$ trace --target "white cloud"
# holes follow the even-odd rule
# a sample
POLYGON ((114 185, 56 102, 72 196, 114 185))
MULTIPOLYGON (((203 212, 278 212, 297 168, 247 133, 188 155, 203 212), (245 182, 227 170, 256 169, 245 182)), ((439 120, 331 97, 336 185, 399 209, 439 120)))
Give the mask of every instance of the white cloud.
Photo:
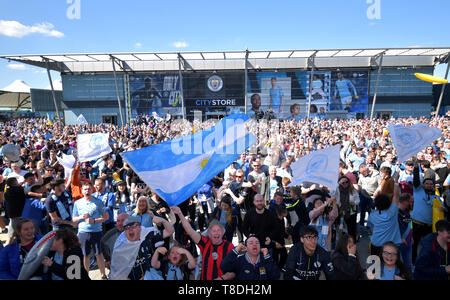
POLYGON ((174 42, 172 45, 177 48, 185 48, 189 46, 186 42, 182 41, 176 41, 178 42, 174 42))
POLYGON ((27 26, 20 23, 16 21, 12 21, 0 20, 0 35, 5 35, 5 36, 21 38, 30 34, 41 34, 47 36, 60 38, 64 37, 64 33, 53 29, 54 25, 50 23, 46 22, 35 24, 32 26, 27 26))
POLYGON ((138 42, 135 44, 135 47, 140 48, 142 47, 142 43, 138 42))
POLYGON ((29 68, 25 65, 21 64, 9 64, 6 66, 10 69, 17 70, 26 70, 29 68))

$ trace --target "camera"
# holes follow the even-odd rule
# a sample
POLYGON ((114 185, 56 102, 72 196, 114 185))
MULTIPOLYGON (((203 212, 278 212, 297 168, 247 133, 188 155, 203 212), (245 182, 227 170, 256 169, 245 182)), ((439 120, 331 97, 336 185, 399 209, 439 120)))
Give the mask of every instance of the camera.
POLYGON ((332 212, 333 206, 331 205, 327 205, 325 209, 324 208, 324 213, 322 214, 327 215, 332 212))

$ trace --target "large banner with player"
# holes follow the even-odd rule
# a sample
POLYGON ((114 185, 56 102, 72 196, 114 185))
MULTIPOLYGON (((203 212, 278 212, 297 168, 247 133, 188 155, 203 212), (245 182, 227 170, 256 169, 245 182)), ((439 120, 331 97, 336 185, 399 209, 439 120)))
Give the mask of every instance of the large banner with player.
POLYGON ((347 117, 355 117, 357 113, 367 113, 368 97, 368 88, 369 76, 368 71, 359 71, 350 70, 346 71, 332 71, 332 78, 331 97, 329 103, 329 109, 339 111, 347 111, 347 117))
POLYGON ((164 115, 168 112, 173 115, 181 114, 181 97, 180 78, 178 74, 147 74, 143 75, 129 75, 129 88, 130 110, 131 117, 133 118, 138 115, 148 114, 151 115, 154 111, 160 115, 164 115))
POLYGON ((265 116, 271 115, 273 117, 284 119, 300 119, 307 116, 309 100, 309 95, 311 90, 311 100, 310 115, 313 117, 319 117, 323 118, 331 111, 340 112, 350 117, 356 117, 356 113, 365 113, 367 110, 368 96, 368 71, 349 71, 315 71, 313 75, 312 81, 310 81, 311 71, 293 72, 248 72, 248 111, 250 116, 258 115, 265 116))

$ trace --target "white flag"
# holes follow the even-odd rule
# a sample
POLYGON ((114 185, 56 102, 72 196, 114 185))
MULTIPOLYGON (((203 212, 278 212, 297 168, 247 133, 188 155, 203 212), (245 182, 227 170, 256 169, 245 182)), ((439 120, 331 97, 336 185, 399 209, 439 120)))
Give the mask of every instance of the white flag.
POLYGON ((63 153, 62 156, 62 158, 57 157, 58 162, 64 167, 65 174, 65 178, 69 178, 73 170, 76 160, 74 156, 72 155, 67 155, 63 153))
POLYGON ((428 124, 422 123, 406 127, 402 125, 394 125, 390 123, 387 128, 391 136, 393 143, 398 155, 399 162, 404 162, 424 149, 434 141, 442 136, 442 132, 438 128, 434 127, 429 127, 428 124))
POLYGON ((292 164, 291 167, 293 174, 293 182, 288 186, 295 186, 307 181, 312 183, 321 184, 331 189, 332 191, 336 189, 338 185, 340 154, 340 145, 336 145, 323 150, 316 151, 299 159, 299 160, 292 164))
POLYGON ((85 118, 82 114, 80 114, 77 119, 77 121, 78 123, 83 125, 88 124, 87 120, 85 118))
POLYGON ((77 148, 78 158, 80 162, 90 161, 103 156, 113 151, 109 145, 109 134, 97 133, 93 134, 79 134, 77 137, 77 148))

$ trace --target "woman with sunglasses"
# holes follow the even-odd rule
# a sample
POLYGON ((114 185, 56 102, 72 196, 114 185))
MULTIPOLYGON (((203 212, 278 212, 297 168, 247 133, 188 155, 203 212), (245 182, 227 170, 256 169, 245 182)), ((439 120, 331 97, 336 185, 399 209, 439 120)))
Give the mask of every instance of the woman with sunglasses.
POLYGON ((212 219, 216 219, 225 229, 224 240, 232 241, 234 233, 235 233, 238 221, 237 213, 233 209, 232 204, 232 200, 231 196, 226 194, 221 200, 220 205, 215 208, 212 214, 212 219))
POLYGON ((360 201, 358 192, 355 190, 348 177, 344 176, 341 176, 338 181, 339 185, 335 192, 338 208, 339 206, 339 213, 341 217, 346 222, 348 234, 352 236, 355 241, 357 241, 356 224, 358 208, 360 201))

